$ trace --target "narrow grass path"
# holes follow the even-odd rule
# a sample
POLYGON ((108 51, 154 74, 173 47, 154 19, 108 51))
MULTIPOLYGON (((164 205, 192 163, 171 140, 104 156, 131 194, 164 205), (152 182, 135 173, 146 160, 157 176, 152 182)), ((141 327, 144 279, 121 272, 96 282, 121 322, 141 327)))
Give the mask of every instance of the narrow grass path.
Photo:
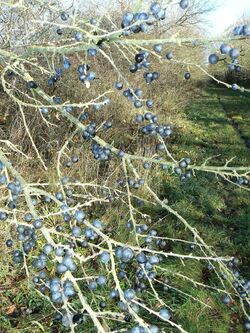
POLYGON ((234 98, 224 91, 224 95, 221 91, 218 91, 217 96, 220 103, 225 112, 226 116, 231 120, 232 125, 235 129, 248 149, 250 154, 250 98, 245 98, 244 96, 240 95, 234 98))
MULTIPOLYGON (((224 89, 210 89, 204 93, 200 99, 191 101, 185 110, 187 119, 186 126, 178 136, 173 146, 174 153, 180 158, 188 156, 197 164, 201 164, 209 157, 215 156, 210 163, 215 164, 222 163, 235 156, 233 163, 237 165, 250 165, 250 152, 246 142, 250 137, 250 99, 238 97, 224 89), (232 123, 231 118, 237 120, 237 130, 232 123)), ((228 248, 230 255, 239 255, 243 262, 243 269, 247 271, 250 279, 250 245, 248 241, 250 234, 250 197, 248 192, 213 176, 202 173, 197 173, 196 177, 186 183, 177 182, 176 179, 165 184, 167 192, 170 196, 170 200, 183 211, 187 218, 195 220, 198 227, 205 228, 208 236, 207 242, 211 241, 218 247, 228 248), (220 243, 223 234, 226 242, 220 243)))
MULTIPOLYGON (((250 199, 249 192, 243 190, 236 186, 210 175, 198 172, 195 177, 187 182, 182 183, 178 180, 167 176, 164 185, 166 197, 171 205, 197 229, 205 241, 214 248, 219 255, 226 255, 237 256, 241 263, 239 270, 242 277, 250 280, 250 199)), ((188 156, 198 164, 202 164, 207 157, 216 156, 210 163, 215 165, 223 162, 235 156, 233 163, 237 165, 250 165, 250 152, 248 144, 250 137, 250 99, 227 90, 211 88, 203 93, 200 99, 191 100, 185 110, 186 121, 184 126, 173 141, 172 150, 179 159, 188 156)), ((192 296, 204 299, 211 299, 212 311, 203 310, 194 302, 186 301, 177 312, 180 319, 183 323, 183 327, 191 333, 214 333, 243 332, 242 317, 233 303, 230 307, 224 306, 217 294, 210 298, 211 293, 204 291, 192 290, 192 296)), ((187 267, 178 266, 176 269, 191 277, 205 283, 211 281, 213 275, 204 267, 194 262, 187 267)), ((159 227, 159 231, 163 229, 167 230, 168 236, 179 238, 186 238, 186 231, 177 226, 163 224, 159 227)), ((171 250, 179 250, 177 246, 171 250)))

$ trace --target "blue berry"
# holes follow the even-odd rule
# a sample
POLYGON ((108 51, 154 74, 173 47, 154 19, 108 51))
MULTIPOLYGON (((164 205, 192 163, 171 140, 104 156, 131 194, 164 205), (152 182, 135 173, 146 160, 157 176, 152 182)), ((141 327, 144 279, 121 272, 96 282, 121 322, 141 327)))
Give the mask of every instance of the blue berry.
POLYGON ((63 12, 62 14, 61 12, 61 18, 64 22, 65 21, 68 19, 69 15, 67 13, 63 12))
POLYGON ((136 260, 139 261, 137 262, 141 264, 146 262, 147 261, 147 257, 146 257, 145 253, 142 252, 136 256, 136 260))
POLYGON ((181 0, 179 4, 182 9, 186 9, 189 5, 189 1, 187 0, 181 0))
POLYGON ((164 20, 166 16, 166 12, 165 9, 161 9, 155 16, 156 18, 160 20, 164 20))
POLYGON ((126 300, 130 301, 135 298, 136 295, 134 290, 132 289, 128 289, 124 291, 124 296, 126 300))
POLYGON ((69 68, 71 65, 70 61, 68 60, 70 59, 64 58, 63 61, 63 66, 65 69, 69 69, 69 68))
POLYGON ((168 52, 166 55, 166 58, 169 60, 173 59, 173 53, 172 52, 168 52))
POLYGON ((95 18, 91 18, 90 20, 90 24, 95 25, 97 24, 97 20, 95 18))
POLYGON ((82 222, 85 218, 86 215, 85 214, 83 211, 77 210, 74 215, 74 217, 77 221, 78 222, 82 222))
POLYGON ((92 289, 92 291, 97 289, 97 283, 95 281, 91 281, 88 286, 91 291, 92 289))
POLYGON ((81 237, 82 233, 82 229, 78 226, 74 226, 72 229, 72 235, 77 238, 80 237, 81 237))
POLYGON ((219 58, 217 54, 211 54, 208 59, 209 63, 212 64, 217 64, 219 60, 219 58))
POLYGON ((123 83, 121 82, 116 82, 115 87, 117 90, 121 90, 123 87, 123 83))
POLYGON ((124 262, 128 262, 134 257, 134 253, 133 250, 127 247, 126 247, 122 249, 121 256, 121 260, 124 262))
POLYGON ((229 56, 233 59, 238 58, 240 54, 240 50, 236 48, 232 48, 229 52, 229 56))
POLYGON ((97 54, 97 49, 93 48, 89 48, 87 51, 87 54, 92 57, 96 56, 97 54))
POLYGON ((32 218, 33 218, 31 213, 26 213, 24 216, 24 221, 28 223, 29 222, 31 222, 32 218))
POLYGON ((226 304, 227 304, 231 303, 231 297, 229 295, 225 295, 222 300, 223 303, 226 304))
POLYGON ((134 16, 132 13, 131 13, 128 12, 124 14, 122 20, 127 23, 128 26, 133 20, 134 16))
POLYGON ((161 7, 158 3, 154 2, 153 2, 150 7, 150 10, 153 15, 154 13, 154 15, 159 13, 161 9, 161 7))
POLYGON ((34 81, 28 81, 27 85, 28 87, 28 88, 32 89, 36 89, 38 86, 36 82, 34 81))
POLYGON ((79 42, 83 39, 83 34, 80 32, 76 32, 74 36, 75 40, 79 42))
POLYGON ((188 80, 192 77, 191 76, 190 72, 186 72, 184 75, 184 77, 187 81, 188 80))
POLYGON ((125 154, 123 151, 119 151, 117 154, 118 157, 123 158, 125 154))
POLYGON ((100 261, 105 264, 107 264, 110 260, 110 256, 109 252, 105 251, 101 253, 100 257, 100 261))
POLYGON ((160 316, 165 320, 170 320, 171 316, 171 314, 170 310, 166 309, 167 308, 162 308, 159 312, 160 316))
POLYGON ((242 29, 242 34, 245 36, 250 36, 250 25, 248 24, 249 25, 244 25, 242 29))
POLYGON ((53 251, 53 246, 50 244, 45 244, 43 248, 43 252, 48 255, 49 254, 53 251))
POLYGON ((58 35, 62 35, 63 33, 63 29, 59 28, 56 30, 56 31, 58 35))
POLYGON ((107 280, 107 278, 105 276, 101 275, 97 278, 97 284, 100 286, 102 286, 106 284, 107 280))
POLYGON ((232 84, 232 90, 236 91, 237 89, 238 91, 240 87, 236 84, 234 84, 236 83, 232 84))
POLYGON ((243 33, 243 26, 236 26, 235 28, 234 26, 233 33, 235 36, 240 35, 243 33))
POLYGON ((2 185, 6 183, 7 181, 7 177, 4 175, 0 175, 0 185, 2 185))
POLYGON ((155 44, 157 45, 153 45, 155 46, 153 47, 155 52, 160 53, 162 50, 162 44, 155 44))
POLYGON ((159 333, 160 331, 158 327, 159 326, 151 325, 149 329, 150 333, 159 333))
POLYGON ((0 220, 4 221, 7 220, 8 216, 9 215, 5 212, 0 212, 0 220))
POLYGON ((102 229, 103 228, 103 224, 102 221, 101 221, 97 219, 93 221, 93 226, 98 229, 102 229))
POLYGON ((142 106, 142 102, 140 100, 136 100, 134 103, 135 108, 141 108, 142 106))
POLYGON ((229 54, 229 53, 231 49, 232 48, 228 45, 223 43, 220 47, 220 50, 222 54, 229 54))
POLYGON ((8 247, 12 247, 13 245, 13 241, 10 239, 9 238, 6 242, 6 246, 8 247))

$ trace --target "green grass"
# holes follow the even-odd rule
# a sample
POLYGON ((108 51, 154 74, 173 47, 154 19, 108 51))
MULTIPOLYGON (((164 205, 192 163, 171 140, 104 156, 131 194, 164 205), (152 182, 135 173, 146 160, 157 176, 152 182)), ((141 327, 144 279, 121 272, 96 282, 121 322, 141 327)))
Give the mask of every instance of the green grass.
MULTIPOLYGON (((246 273, 250 276, 250 260, 249 256, 250 246, 246 236, 250 231, 250 226, 248 222, 250 217, 249 196, 248 192, 213 176, 203 173, 197 173, 196 177, 189 182, 185 183, 181 183, 175 179, 168 178, 164 185, 166 194, 169 200, 178 211, 206 235, 207 242, 214 245, 220 251, 227 250, 230 255, 236 255, 240 257, 243 263, 242 267, 246 273), (224 236, 226 242, 220 242, 222 236, 224 236)), ((247 147, 237 131, 228 119, 228 113, 244 117, 246 123, 250 126, 250 114, 249 99, 241 99, 231 105, 229 96, 234 101, 234 97, 233 92, 228 96, 228 91, 221 89, 211 89, 206 95, 199 100, 192 101, 186 109, 185 112, 187 116, 187 127, 179 137, 173 146, 176 155, 181 158, 188 154, 196 164, 201 164, 207 157, 220 155, 210 162, 212 164, 217 164, 235 156, 234 165, 250 165, 250 151, 247 147), (219 95, 223 104, 225 99, 224 96, 227 96, 226 100, 229 106, 225 111, 217 97, 219 95)))
MULTIPOLYGON (((170 205, 184 217, 193 227, 197 228, 206 243, 214 247, 217 253, 223 255, 237 256, 241 262, 240 271, 244 277, 250 278, 250 245, 249 241, 250 227, 249 223, 250 217, 250 201, 248 192, 213 176, 202 173, 197 173, 196 177, 187 183, 182 183, 178 180, 167 176, 164 184, 166 197, 170 205)), ((249 138, 250 118, 250 98, 235 96, 235 93, 222 89, 212 89, 205 92, 201 98, 191 101, 185 110, 187 119, 185 128, 181 129, 182 133, 176 139, 172 147, 176 155, 180 158, 190 156, 195 163, 200 164, 209 156, 220 155, 209 163, 217 164, 234 157, 234 165, 250 165, 250 151, 244 140, 249 138), (238 129, 232 122, 232 117, 238 122, 238 129)), ((209 311, 205 310, 198 304, 189 299, 180 307, 176 308, 176 314, 186 330, 193 333, 212 333, 243 332, 242 326, 238 321, 241 316, 234 304, 229 308, 222 304, 218 295, 182 284, 181 290, 185 290, 200 299, 210 299, 213 310, 209 311)), ((187 269, 178 264, 175 270, 185 272, 192 278, 203 282, 210 281, 211 277, 205 272, 204 278, 204 267, 199 263, 189 264, 187 269)), ((168 236, 184 238, 187 234, 179 225, 169 224, 167 228, 168 236)), ((157 226, 159 230, 166 228, 165 224, 157 226)), ((178 247, 176 246, 170 249, 178 252, 178 247)))
MULTIPOLYGON (((162 196, 167 198, 171 206, 187 219, 189 223, 197 229, 208 244, 212 246, 219 255, 237 256, 241 261, 240 271, 246 279, 250 277, 250 245, 249 241, 250 227, 250 202, 248 193, 235 186, 213 176, 198 172, 195 177, 185 183, 181 183, 177 178, 164 175, 161 180, 162 196)), ((183 112, 186 120, 176 129, 177 133, 172 141, 171 149, 177 158, 188 156, 197 164, 203 163, 206 158, 217 155, 211 163, 215 164, 223 163, 226 159, 235 158, 233 163, 237 165, 250 165, 250 151, 245 142, 250 138, 250 99, 225 89, 212 88, 203 92, 201 96, 190 101, 183 112)), ((189 333, 242 333, 242 314, 235 302, 229 307, 222 304, 220 295, 215 292, 196 287, 176 277, 170 278, 170 284, 210 305, 211 309, 205 307, 189 298, 169 290, 161 297, 175 309, 174 317, 189 333)), ((0 283, 3 287, 0 296, 3 300, 0 312, 0 333, 43 332, 42 328, 34 322, 51 323, 52 313, 49 305, 35 292, 30 289, 27 292, 27 284, 23 278, 14 286, 14 276, 6 269, 1 272, 0 283), (30 308, 34 310, 33 314, 26 316, 22 310, 18 319, 6 315, 6 308, 14 303, 17 309, 30 308)), ((170 267, 175 272, 180 272, 195 280, 212 285, 216 285, 213 274, 209 273, 203 263, 189 260, 185 268, 179 261, 167 260, 164 264, 166 268, 170 267)), ((177 221, 168 216, 153 227, 170 237, 191 239, 189 235, 177 221)), ((167 214, 157 207, 153 210, 149 207, 155 221, 167 214)), ((185 246, 176 244, 169 244, 169 249, 176 252, 185 251, 190 252, 185 246)), ((118 226, 121 240, 128 237, 121 234, 127 232, 122 224, 118 226)), ((114 220, 119 219, 119 211, 112 214, 114 220)), ((86 332, 83 326, 79 326, 78 333, 86 332)), ((46 332, 54 332, 49 326, 44 328, 46 332)), ((173 332, 167 326, 166 332, 173 332)), ((62 327, 57 331, 64 332, 62 327)), ((160 177, 157 171, 155 177, 160 177)))
MULTIPOLYGON (((180 213, 190 224, 197 229, 202 237, 215 251, 219 255, 237 256, 241 260, 240 271, 244 278, 250 278, 250 246, 249 242, 250 226, 248 222, 250 218, 250 201, 248 192, 223 180, 199 171, 194 178, 187 182, 182 183, 178 179, 166 174, 162 180, 156 181, 164 188, 161 192, 162 198, 167 198, 170 206, 180 213)), ((232 115, 238 119, 244 118, 244 123, 250 128, 249 98, 235 96, 235 93, 227 90, 212 88, 202 93, 201 97, 190 101, 184 111, 185 117, 185 126, 180 127, 178 133, 172 142, 171 149, 179 159, 189 156, 198 165, 203 163, 208 157, 217 156, 210 163, 214 165, 222 164, 228 159, 235 157, 233 165, 250 165, 250 151, 243 137, 248 135, 243 128, 232 123, 232 115)), ((177 321, 190 333, 214 333, 243 332, 242 321, 242 314, 236 302, 227 307, 221 303, 221 296, 216 292, 202 288, 196 288, 190 283, 170 275, 170 284, 175 287, 210 305, 212 309, 207 308, 187 297, 181 297, 175 292, 170 292, 171 297, 166 293, 166 300, 170 299, 177 321)), ((185 267, 179 262, 172 260, 167 260, 165 267, 174 272, 181 273, 196 281, 219 287, 214 275, 208 271, 204 263, 190 260, 185 267)), ((146 207, 145 211, 152 214, 155 222, 154 226, 161 235, 189 240, 193 240, 189 232, 176 220, 168 214, 161 222, 157 223, 158 218, 167 214, 159 207, 146 207)), ((186 246, 170 243, 167 250, 178 253, 191 253, 186 246)), ((155 180, 160 174, 155 170, 155 180)), ((196 249, 193 254, 200 254, 196 249)))

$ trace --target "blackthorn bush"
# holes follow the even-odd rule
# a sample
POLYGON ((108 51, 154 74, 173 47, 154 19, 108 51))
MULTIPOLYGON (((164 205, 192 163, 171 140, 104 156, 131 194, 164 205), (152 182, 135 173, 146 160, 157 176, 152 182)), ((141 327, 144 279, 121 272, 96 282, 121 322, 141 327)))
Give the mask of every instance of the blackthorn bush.
MULTIPOLYGON (((170 4, 166 7, 160 2, 149 2, 140 11, 135 7, 120 15, 119 22, 109 24, 110 17, 99 15, 87 19, 75 10, 62 10, 57 3, 36 1, 12 6, 5 5, 7 14, 22 15, 23 6, 38 16, 39 36, 26 34, 14 47, 0 48, 0 59, 3 66, 1 77, 4 94, 20 113, 25 134, 29 138, 34 154, 32 159, 25 150, 7 140, 9 151, 0 147, 0 189, 3 194, 1 201, 0 222, 7 227, 9 236, 5 243, 14 263, 31 279, 33 288, 47 300, 55 311, 55 320, 72 332, 103 332, 156 333, 174 329, 183 333, 188 331, 178 320, 178 305, 183 303, 182 295, 206 308, 211 306, 202 299, 188 290, 182 291, 182 279, 197 288, 212 290, 227 307, 237 299, 246 318, 245 329, 249 329, 249 304, 250 282, 243 278, 239 270, 237 258, 217 255, 192 223, 188 221, 162 196, 161 189, 148 178, 154 170, 184 185, 195 180, 195 176, 201 172, 211 174, 248 191, 250 167, 233 166, 227 161, 219 166, 205 162, 198 166, 185 152, 179 161, 169 149, 179 131, 159 116, 157 96, 149 93, 155 86, 160 96, 159 83, 163 76, 162 66, 180 66, 181 72, 178 80, 190 85, 196 68, 214 81, 233 90, 248 93, 247 88, 221 81, 208 71, 221 63, 226 68, 237 69, 243 56, 242 50, 233 46, 233 40, 250 36, 250 25, 236 27, 227 41, 219 41, 218 48, 207 57, 207 41, 200 39, 170 37, 149 39, 147 35, 164 26, 170 4), (158 207, 177 222, 175 238, 168 237, 167 229, 155 228, 154 211, 158 207), (175 269, 180 263, 188 267, 191 261, 199 264, 206 273, 213 277, 204 284, 175 269), (188 60, 176 52, 176 46, 200 47, 204 53, 202 64, 188 60), (47 142, 43 136, 35 140, 26 119, 27 113, 32 113, 37 121, 36 128, 44 126, 51 139, 47 142), (120 113, 120 103, 124 103, 133 116, 129 129, 117 121, 115 115, 120 113), (56 144, 50 157, 38 149, 39 141, 45 141, 45 145, 56 144), (54 138, 50 132, 53 127, 66 128, 66 137, 54 138), (31 164, 35 174, 23 175, 20 159, 31 164), (188 235, 187 239, 179 239, 177 235, 181 227, 188 235), (138 138, 138 151, 131 137, 135 132, 138 138), (106 67, 106 75, 102 75, 102 67, 106 67), (114 140, 112 131, 119 133, 114 140), (91 171, 91 179, 84 177, 91 171), (71 95, 66 94, 71 87, 71 95), (109 90, 101 88, 107 85, 109 90)), ((180 0, 178 10, 187 19, 192 7, 192 1, 180 0)))

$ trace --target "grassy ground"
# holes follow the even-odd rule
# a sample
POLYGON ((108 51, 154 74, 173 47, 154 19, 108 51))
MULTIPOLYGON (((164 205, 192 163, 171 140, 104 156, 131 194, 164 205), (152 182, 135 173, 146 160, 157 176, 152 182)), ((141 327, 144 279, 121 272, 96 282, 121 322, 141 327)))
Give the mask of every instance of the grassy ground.
MULTIPOLYGON (((191 224, 198 229, 203 239, 215 249, 218 254, 236 256, 242 261, 239 269, 243 277, 250 278, 250 264, 249 257, 250 249, 249 240, 250 226, 248 222, 250 218, 249 193, 235 186, 213 176, 202 173, 197 173, 196 178, 187 183, 183 183, 171 177, 166 176, 164 183, 165 192, 161 194, 169 200, 169 204, 185 218, 191 224)), ((190 101, 185 110, 185 126, 180 126, 180 132, 173 141, 172 149, 179 158, 189 155, 197 164, 203 163, 208 157, 218 155, 211 161, 212 165, 223 162, 235 156, 234 165, 250 165, 250 152, 248 143, 250 120, 250 109, 249 98, 225 89, 212 88, 203 92, 200 97, 190 101)), ((172 283, 183 291, 191 293, 195 297, 205 302, 209 300, 212 310, 205 309, 199 304, 188 299, 181 301, 181 307, 176 298, 176 315, 187 331, 194 333, 212 333, 243 332, 242 323, 242 315, 234 302, 228 307, 222 304, 221 299, 218 294, 195 288, 190 284, 181 282, 173 279, 172 283)), ((216 285, 212 275, 202 263, 193 262, 184 267, 175 263, 171 267, 173 271, 180 272, 200 282, 216 285)), ((159 231, 165 230, 166 234, 171 237, 182 238, 188 238, 187 233, 179 224, 169 223, 170 218, 157 226, 159 231)), ((180 252, 180 248, 176 245, 170 248, 174 252, 180 252)), ((164 213, 159 210, 155 215, 164 213)))
MULTIPOLYGON (((170 178, 165 181, 165 191, 170 202, 176 210, 198 229, 206 242, 214 247, 217 253, 237 256, 241 262, 240 271, 245 278, 250 278, 250 246, 249 241, 250 227, 249 222, 250 218, 249 193, 239 188, 207 174, 197 174, 197 178, 184 184, 170 178)), ((250 165, 250 151, 248 146, 250 122, 250 99, 225 89, 212 88, 202 93, 201 97, 190 102, 185 110, 186 118, 185 126, 173 146, 175 152, 180 158, 187 155, 199 164, 210 156, 220 155, 210 163, 217 163, 235 157, 234 164, 243 165, 250 165)), ((186 329, 192 333, 214 332, 218 333, 235 332, 242 332, 241 324, 236 324, 240 318, 234 305, 226 307, 212 297, 213 311, 201 311, 200 306, 189 300, 179 310, 179 317, 186 329)), ((210 279, 209 273, 197 264, 192 268, 188 268, 191 277, 199 277, 203 276, 203 282, 210 279)), ((175 228, 172 232, 173 235, 179 232, 179 236, 183 237, 183 232, 175 228)), ((204 292, 202 299, 210 298, 211 294, 204 292)))
MULTIPOLYGON (((238 165, 250 165, 250 151, 246 141, 249 137, 250 117, 250 108, 249 99, 236 97, 234 93, 221 89, 211 89, 198 100, 192 101, 185 111, 187 116, 187 127, 174 145, 174 150, 180 157, 187 152, 192 159, 198 163, 202 163, 207 157, 219 155, 212 160, 213 164, 235 157, 233 164, 238 165), (238 126, 233 125, 232 118, 236 121, 238 126)), ((208 243, 213 244, 222 249, 226 248, 233 255, 239 256, 243 262, 242 268, 250 275, 250 260, 249 255, 250 247, 246 236, 250 231, 250 227, 248 223, 250 217, 249 194, 235 186, 203 173, 197 175, 196 179, 183 185, 177 182, 166 182, 166 190, 171 199, 187 218, 196 221, 200 228, 205 228, 207 234, 212 236, 208 238, 208 243), (225 234, 225 239, 220 238, 225 234)))
MULTIPOLYGON (((195 178, 186 183, 182 183, 176 178, 165 176, 163 182, 163 195, 167 197, 170 204, 196 228, 209 245, 213 246, 218 254, 237 256, 241 262, 240 271, 245 278, 250 278, 250 245, 249 241, 250 227, 250 202, 248 193, 233 185, 209 175, 198 173, 195 178)), ((172 143, 172 150, 178 158, 189 156, 197 163, 201 163, 210 156, 219 155, 212 163, 218 163, 235 156, 234 164, 241 165, 250 165, 250 152, 248 144, 250 137, 250 99, 228 90, 211 88, 189 102, 183 113, 185 119, 172 143)), ((224 306, 216 293, 201 289, 194 288, 189 284, 175 279, 173 284, 205 302, 209 302, 212 309, 205 309, 202 305, 184 297, 177 296, 170 290, 166 292, 166 300, 171 299, 171 304, 174 299, 175 317, 189 333, 243 333, 242 322, 242 316, 237 305, 233 302, 230 306, 224 306)), ((22 276, 15 277, 16 272, 11 272, 11 266, 6 266, 0 273, 0 300, 3 310, 0 314, 0 333, 43 332, 40 322, 49 323, 51 319, 51 311, 42 299, 35 292, 27 290, 27 283, 22 276), (28 307, 34 312, 28 315, 25 311, 28 307)), ((192 278, 205 283, 213 279, 212 274, 200 263, 191 262, 186 268, 171 261, 170 266, 192 278)), ((162 222, 155 225, 156 229, 165 230, 168 236, 185 237, 185 230, 174 223, 168 224, 162 222)), ((50 328, 44 328, 45 332, 63 332, 57 325, 50 328)), ((155 209, 155 219, 161 217, 163 211, 155 209)), ((79 328, 79 333, 86 331, 79 328)), ((167 328, 165 332, 173 332, 167 328)))

